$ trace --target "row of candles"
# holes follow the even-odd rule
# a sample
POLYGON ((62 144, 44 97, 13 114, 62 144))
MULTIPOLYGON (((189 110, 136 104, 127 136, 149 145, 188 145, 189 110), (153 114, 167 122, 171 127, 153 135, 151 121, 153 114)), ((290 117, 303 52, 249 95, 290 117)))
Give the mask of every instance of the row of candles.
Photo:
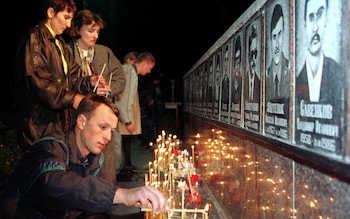
POLYGON ((165 131, 162 131, 161 135, 158 136, 155 147, 151 142, 150 146, 154 148, 154 161, 149 163, 149 170, 148 174, 145 174, 145 185, 151 185, 159 189, 168 199, 170 210, 164 214, 153 214, 150 209, 144 208, 140 209, 145 212, 146 219, 152 218, 153 219, 163 219, 165 216, 169 219, 173 218, 177 214, 181 213, 181 219, 189 218, 187 214, 191 213, 193 219, 208 219, 209 204, 206 204, 204 208, 196 208, 190 209, 185 207, 185 192, 186 188, 184 179, 188 180, 190 188, 190 192, 192 192, 190 176, 196 174, 194 162, 195 153, 193 144, 191 147, 191 154, 185 149, 180 151, 181 142, 176 135, 166 135, 165 131), (181 191, 181 197, 179 194, 181 191))

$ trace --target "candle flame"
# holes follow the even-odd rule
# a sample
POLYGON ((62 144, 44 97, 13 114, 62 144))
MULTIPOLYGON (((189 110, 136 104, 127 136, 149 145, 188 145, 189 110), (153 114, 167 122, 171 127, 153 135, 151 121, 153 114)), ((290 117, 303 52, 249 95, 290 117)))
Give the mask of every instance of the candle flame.
POLYGON ((209 203, 207 203, 204 208, 205 211, 208 211, 209 209, 209 203))

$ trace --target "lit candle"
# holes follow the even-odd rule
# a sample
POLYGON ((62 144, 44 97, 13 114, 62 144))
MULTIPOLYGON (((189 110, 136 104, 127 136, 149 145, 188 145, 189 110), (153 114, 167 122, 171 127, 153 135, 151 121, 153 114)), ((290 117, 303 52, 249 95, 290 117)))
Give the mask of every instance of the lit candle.
POLYGON ((195 156, 194 151, 194 145, 191 146, 192 150, 192 155, 193 161, 192 159, 193 163, 193 167, 194 165, 194 160, 195 156))
POLYGON ((158 159, 157 155, 158 149, 155 149, 154 152, 154 160, 157 160, 158 159))
POLYGON ((205 206, 204 211, 204 219, 208 219, 208 215, 209 205, 208 202, 205 206))
POLYGON ((152 182, 151 181, 152 169, 151 168, 152 162, 149 162, 149 174, 150 184, 149 182, 150 186, 152 182))
POLYGON ((182 199, 181 203, 181 207, 182 211, 181 214, 181 218, 184 219, 185 215, 184 206, 184 194, 185 190, 186 189, 182 188, 182 197, 181 201, 182 199))
POLYGON ((153 181, 153 172, 152 174, 153 170, 152 167, 149 172, 150 173, 149 178, 149 185, 152 185, 153 181))

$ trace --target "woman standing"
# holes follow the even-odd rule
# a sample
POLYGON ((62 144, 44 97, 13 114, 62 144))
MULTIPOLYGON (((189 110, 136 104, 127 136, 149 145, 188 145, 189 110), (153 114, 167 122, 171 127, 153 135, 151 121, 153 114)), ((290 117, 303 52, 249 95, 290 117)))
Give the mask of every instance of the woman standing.
MULTIPOLYGON (((97 94, 109 96, 112 101, 117 100, 119 96, 124 90, 126 80, 122 66, 119 60, 113 53, 111 49, 101 44, 96 44, 96 42, 99 37, 100 32, 103 27, 103 21, 99 16, 88 10, 82 10, 77 12, 73 20, 72 27, 70 30, 70 35, 73 39, 69 41, 75 61, 80 65, 83 71, 80 76, 83 77, 93 75, 102 75, 106 82, 105 87, 109 87, 110 91, 105 93, 104 91, 97 94)), ((110 182, 116 182, 116 160, 114 150, 114 143, 112 140, 104 151, 105 157, 106 177, 110 182)))
MULTIPOLYGON (((95 86, 98 80, 98 76, 86 77, 78 77, 81 73, 81 69, 76 63, 71 54, 68 46, 61 35, 66 28, 70 28, 72 19, 76 10, 76 6, 73 0, 41 0, 39 24, 33 27, 20 43, 18 47, 16 59, 16 106, 18 118, 19 145, 28 147, 35 141, 45 135, 60 131, 67 128, 70 120, 68 111, 77 107, 83 98, 85 93, 92 92, 91 88, 95 86)), ((100 79, 101 84, 98 89, 105 90, 109 88, 103 88, 104 79, 100 79)))

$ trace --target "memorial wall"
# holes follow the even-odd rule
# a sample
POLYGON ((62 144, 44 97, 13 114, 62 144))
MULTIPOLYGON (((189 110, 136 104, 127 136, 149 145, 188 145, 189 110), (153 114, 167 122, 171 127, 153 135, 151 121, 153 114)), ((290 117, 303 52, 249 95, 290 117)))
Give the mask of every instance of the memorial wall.
POLYGON ((195 144, 197 165, 227 218, 345 218, 350 215, 350 167, 347 125, 348 121, 349 53, 348 39, 349 35, 349 1, 345 0, 257 0, 250 6, 192 67, 183 78, 184 86, 183 110, 186 141, 195 144))

